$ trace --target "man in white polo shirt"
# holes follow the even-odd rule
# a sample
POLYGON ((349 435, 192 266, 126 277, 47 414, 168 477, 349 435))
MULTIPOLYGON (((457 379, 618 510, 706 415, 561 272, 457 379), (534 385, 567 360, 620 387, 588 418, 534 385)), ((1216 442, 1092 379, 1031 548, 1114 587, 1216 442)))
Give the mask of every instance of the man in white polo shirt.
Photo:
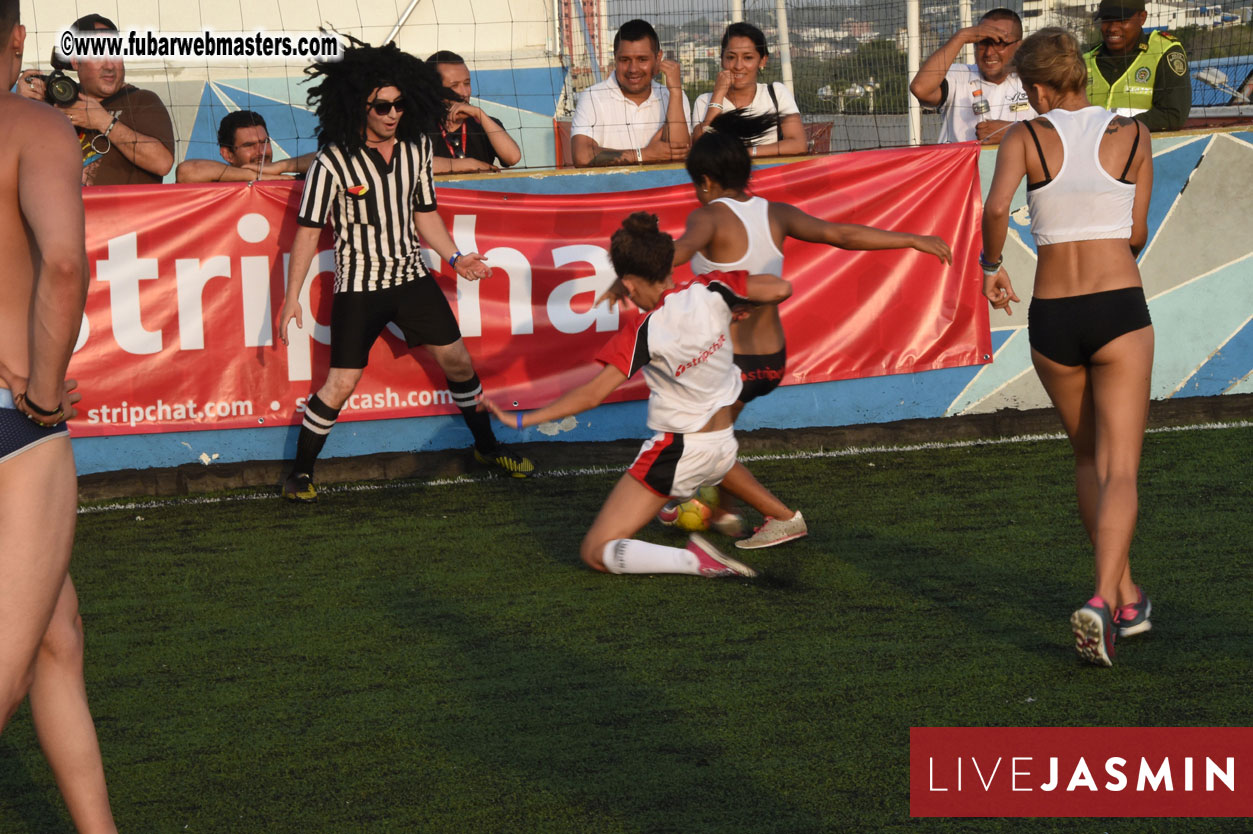
POLYGON ((1021 18, 1010 9, 996 8, 984 14, 977 25, 960 30, 925 61, 910 85, 910 91, 925 107, 939 108, 944 118, 938 142, 943 143, 978 140, 988 144, 998 143, 1012 122, 1032 119, 1037 115, 1030 105, 1017 74, 1009 68, 1023 36, 1021 18), (953 64, 967 43, 975 46, 975 64, 953 64))
POLYGON ((679 161, 685 158, 690 142, 690 106, 682 90, 680 66, 676 61, 662 59, 657 33, 648 22, 638 19, 622 24, 614 39, 615 71, 611 77, 585 90, 578 99, 571 128, 572 156, 576 167, 601 166, 679 161), (665 87, 653 80, 659 72, 665 77, 665 87))

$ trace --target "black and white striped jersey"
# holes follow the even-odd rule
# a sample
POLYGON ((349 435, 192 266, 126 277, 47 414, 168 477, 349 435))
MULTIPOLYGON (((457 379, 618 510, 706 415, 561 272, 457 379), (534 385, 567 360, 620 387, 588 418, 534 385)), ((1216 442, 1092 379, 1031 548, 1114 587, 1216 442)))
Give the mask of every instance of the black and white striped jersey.
POLYGON ((431 171, 431 145, 424 135, 418 143, 396 141, 389 166, 373 147, 349 154, 337 145, 329 145, 320 152, 308 170, 297 220, 301 226, 321 228, 330 217, 335 235, 336 292, 366 292, 395 286, 431 275, 421 258, 421 244, 414 223, 415 212, 435 211, 436 200, 431 171))

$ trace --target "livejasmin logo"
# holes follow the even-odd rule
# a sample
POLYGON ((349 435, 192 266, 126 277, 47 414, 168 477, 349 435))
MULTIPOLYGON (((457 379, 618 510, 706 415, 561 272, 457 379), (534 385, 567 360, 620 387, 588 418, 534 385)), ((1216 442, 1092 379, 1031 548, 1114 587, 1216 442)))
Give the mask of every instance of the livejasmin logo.
POLYGON ((1253 817, 1253 728, 947 728, 912 728, 910 732, 910 816, 961 817, 1253 817))
MULTIPOLYGON (((1034 768, 1038 761, 1032 756, 1013 756, 1002 772, 1005 757, 997 757, 995 761, 981 763, 976 756, 966 759, 957 756, 955 766, 956 782, 945 786, 936 781, 936 758, 928 757, 930 776, 929 791, 961 791, 966 787, 973 787, 968 778, 963 786, 963 763, 967 774, 972 770, 983 790, 990 792, 999 772, 1011 782, 1010 790, 1015 792, 1064 790, 1117 791, 1132 789, 1139 791, 1176 791, 1175 774, 1183 774, 1179 790, 1192 791, 1197 790, 1196 770, 1193 757, 1187 756, 1173 763, 1169 757, 1162 759, 1156 766, 1143 756, 1139 760, 1138 769, 1124 757, 1108 757, 1103 764, 1104 774, 1111 778, 1099 785, 1085 757, 1080 756, 1076 761, 1063 763, 1059 757, 1049 757, 1047 764, 1047 781, 1041 782, 1032 775, 1042 773, 1034 768), (1127 776, 1128 764, 1137 774, 1133 788, 1127 776)), ((1235 791, 1235 757, 1228 757, 1222 765, 1206 756, 1204 764, 1204 791, 1213 792, 1217 781, 1229 791, 1235 791)), ((954 761, 941 759, 940 768, 951 767, 954 761)))

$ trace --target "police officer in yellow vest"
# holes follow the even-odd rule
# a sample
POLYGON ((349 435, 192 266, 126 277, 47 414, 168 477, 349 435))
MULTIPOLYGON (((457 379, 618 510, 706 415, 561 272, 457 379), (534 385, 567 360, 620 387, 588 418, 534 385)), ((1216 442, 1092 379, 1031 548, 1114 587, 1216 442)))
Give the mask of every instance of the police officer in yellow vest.
POLYGON ((1088 98, 1092 103, 1128 116, 1135 116, 1153 131, 1180 129, 1187 118, 1191 104, 1191 87, 1186 56, 1182 45, 1170 34, 1160 31, 1144 34, 1143 27, 1147 17, 1144 0, 1101 0, 1095 18, 1102 32, 1103 43, 1085 54, 1088 73, 1088 98))

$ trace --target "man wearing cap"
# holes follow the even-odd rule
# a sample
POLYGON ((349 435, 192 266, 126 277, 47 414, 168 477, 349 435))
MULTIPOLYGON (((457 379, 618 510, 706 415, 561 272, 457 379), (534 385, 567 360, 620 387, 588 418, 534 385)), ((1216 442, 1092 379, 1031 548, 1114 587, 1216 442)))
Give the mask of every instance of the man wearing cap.
POLYGON ((1151 131, 1174 130, 1181 128, 1186 120, 1191 107, 1191 87, 1185 50, 1175 37, 1163 31, 1144 32, 1143 27, 1147 17, 1144 0, 1102 0, 1095 15, 1104 42, 1085 54, 1088 73, 1088 98, 1092 103, 1126 116, 1133 116, 1143 122, 1151 131))
MULTIPOLYGON (((67 62, 62 56, 53 54, 53 68, 75 70, 78 75, 79 94, 75 102, 57 107, 77 130, 83 154, 82 185, 135 185, 160 183, 173 166, 175 148, 172 122, 164 104, 156 94, 126 83, 124 62, 120 57, 74 58, 67 62)), ((99 32, 118 33, 118 28, 112 21, 98 14, 88 14, 75 21, 69 29, 80 33, 99 32)), ((16 91, 27 98, 44 100, 44 83, 36 70, 24 71, 16 91)))
POLYGON ((999 143, 1004 131, 1015 122, 1034 118, 1037 114, 1031 107, 1017 74, 1009 68, 1023 36, 1021 18, 1010 9, 998 8, 986 12, 976 25, 958 30, 951 38, 926 60, 910 84, 910 91, 924 106, 938 109, 944 115, 938 143, 978 140, 985 143, 999 143), (953 64, 967 44, 974 44, 975 64, 953 64))

